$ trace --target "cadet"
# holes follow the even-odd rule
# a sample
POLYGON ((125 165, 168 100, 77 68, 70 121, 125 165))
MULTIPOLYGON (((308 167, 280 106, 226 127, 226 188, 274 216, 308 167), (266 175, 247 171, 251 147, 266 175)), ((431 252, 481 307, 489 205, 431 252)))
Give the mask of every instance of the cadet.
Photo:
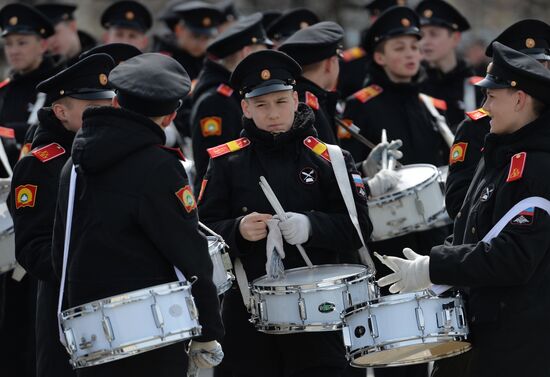
MULTIPOLYGON (((445 199, 447 212, 453 219, 457 216, 481 156, 484 139, 490 128, 490 116, 484 108, 480 108, 468 113, 466 118, 457 129, 453 146, 450 153, 449 162, 449 174, 447 178, 445 199)), ((542 21, 529 19, 517 22, 506 29, 492 42, 497 41, 507 46, 530 56, 536 59, 550 69, 550 26, 542 21)), ((494 56, 491 43, 486 49, 485 54, 489 57, 494 56)))
POLYGON ((461 33, 470 29, 470 25, 461 13, 449 4, 441 0, 424 0, 418 4, 415 10, 421 18, 422 31, 423 35, 420 46, 426 65, 427 78, 421 83, 421 90, 425 93, 436 98, 444 100, 446 104, 445 115, 453 133, 464 118, 465 112, 476 110, 480 104, 482 97, 480 92, 474 85, 480 77, 475 76, 473 68, 457 55, 457 48, 461 39, 461 33))
POLYGON ((141 54, 142 52, 138 49, 132 45, 127 44, 123 43, 112 43, 110 44, 97 46, 93 48, 82 53, 79 57, 80 60, 95 54, 106 54, 110 56, 113 60, 116 66, 117 65, 133 57, 141 54))
POLYGON ((491 115, 491 133, 486 137, 480 169, 474 178, 461 210, 463 214, 455 223, 453 245, 443 245, 432 248, 429 256, 420 256, 409 249, 403 249, 406 259, 387 257, 380 259, 396 272, 379 280, 381 286, 392 284, 390 292, 407 292, 421 290, 433 283, 469 287, 468 311, 470 334, 473 344, 472 350, 465 355, 471 362, 462 371, 456 367, 451 371, 436 371, 435 376, 488 376, 510 377, 519 375, 546 376, 548 372, 547 340, 550 335, 547 319, 550 308, 550 219, 549 212, 550 186, 546 177, 550 168, 550 91, 550 72, 533 58, 494 41, 493 46, 493 61, 484 80, 476 84, 487 89, 487 98, 484 107, 491 115), (488 238, 488 232, 502 219, 503 228, 495 230, 496 236, 488 238), (539 197, 538 201, 529 201, 510 211, 519 202, 531 197, 539 197), (529 334, 529 341, 525 342, 525 334, 529 334))
POLYGON ((279 50, 286 53, 294 59, 301 65, 303 70, 302 74, 297 80, 295 89, 298 93, 299 99, 313 109, 315 117, 315 127, 321 140, 331 144, 336 144, 336 128, 334 118, 336 114, 337 94, 335 90, 338 81, 339 67, 339 57, 341 53, 344 31, 341 26, 333 22, 321 22, 300 30, 288 38, 284 43, 279 46, 279 50))
POLYGON ((105 54, 97 54, 81 61, 39 84, 37 90, 47 94, 52 101, 52 108, 42 108, 38 114, 40 123, 35 134, 31 153, 21 159, 15 166, 9 203, 14 222, 16 250, 17 260, 29 274, 38 279, 38 288, 36 333, 37 353, 37 376, 75 376, 74 372, 67 361, 68 357, 67 352, 58 340, 57 317, 57 304, 59 285, 53 271, 51 255, 52 235, 59 176, 62 168, 70 155, 73 138, 82 125, 82 112, 90 106, 110 105, 114 92, 108 87, 107 76, 114 64, 111 58, 105 54))
MULTIPOLYGON (((344 99, 363 88, 363 84, 367 76, 369 65, 369 56, 365 50, 365 37, 369 27, 367 27, 361 31, 361 41, 360 45, 345 50, 342 54, 342 58, 340 66, 340 72, 338 84, 339 95, 344 99)), ((372 0, 363 7, 369 12, 369 23, 371 26, 381 14, 389 8, 397 5, 402 6, 406 6, 406 0, 372 0)))
POLYGON ((266 31, 269 38, 274 41, 276 47, 280 45, 285 40, 297 31, 317 23, 320 21, 318 16, 310 10, 305 8, 297 8, 288 10, 280 15, 279 17, 270 23, 266 31))
POLYGON ((148 44, 148 38, 146 34, 152 25, 152 16, 148 9, 143 5, 136 1, 118 1, 106 8, 101 17, 101 25, 106 31, 103 38, 104 44, 115 43, 122 43, 131 44, 143 52, 147 50, 148 44))
POLYGON ((217 37, 207 48, 208 58, 200 75, 193 94, 193 105, 191 116, 193 156, 196 172, 195 192, 199 193, 202 178, 206 172, 209 160, 207 149, 239 137, 242 127, 242 111, 240 105, 240 96, 229 84, 230 75, 240 61, 253 52, 264 49, 272 43, 267 38, 261 22, 262 16, 259 12, 238 21, 217 37))
MULTIPOLYGON (((19 156, 19 150, 29 126, 37 123, 37 112, 46 102, 45 96, 36 94, 35 88, 38 83, 51 75, 54 71, 54 64, 52 59, 45 55, 47 44, 46 39, 54 33, 53 27, 49 21, 42 13, 26 4, 7 4, 0 11, 0 19, 6 57, 10 70, 10 77, 0 82, 0 122, 3 131, 1 135, 11 166, 15 164, 19 156)), ((5 172, 2 176, 6 176, 5 172)))
MULTIPOLYGON (((199 211, 201 219, 225 238, 230 247, 229 251, 232 258, 240 258, 249 282, 265 274, 266 254, 267 221, 272 218, 273 210, 258 185, 259 177, 265 176, 285 209, 289 219, 278 223, 285 241, 286 257, 283 261, 286 269, 304 265, 294 245, 302 243, 314 264, 338 263, 341 255, 357 253, 360 241, 346 210, 331 165, 326 155, 326 148, 316 137, 313 111, 305 104, 299 104, 294 85, 301 72, 300 66, 291 58, 279 51, 267 50, 252 53, 238 65, 231 77, 231 86, 242 93, 243 125, 243 137, 209 150, 211 161, 205 177, 199 211)), ((223 342, 226 353, 224 365, 233 371, 234 377, 249 376, 340 376, 346 365, 342 340, 339 332, 304 333, 285 335, 270 335, 256 331, 251 322, 239 291, 236 286, 224 296, 222 314, 227 331, 223 342)), ((363 235, 367 240, 372 229, 366 202, 367 191, 362 183, 352 186, 363 235)), ((349 178, 359 177, 351 157, 345 152, 349 178)))
POLYGON ((48 38, 48 51, 68 67, 76 62, 80 53, 89 49, 96 45, 95 39, 87 33, 77 29, 77 23, 73 14, 78 6, 70 4, 48 3, 36 4, 36 8, 49 18, 55 29, 55 33, 48 38))
POLYGON ((239 14, 234 4, 233 0, 227 0, 217 4, 224 17, 223 21, 218 28, 219 32, 221 33, 224 31, 236 22, 237 22, 239 18, 239 14))
MULTIPOLYGON (((68 266, 64 309, 95 300, 177 280, 174 267, 178 268, 189 281, 193 275, 199 279, 193 284, 192 292, 199 312, 202 335, 192 341, 190 348, 196 364, 203 367, 210 366, 202 353, 220 353, 221 349, 217 341, 223 334, 216 289, 212 281, 212 266, 205 237, 199 232, 195 202, 177 152, 163 147, 165 135, 162 129, 170 123, 182 98, 189 90, 190 80, 182 67, 172 58, 160 54, 152 53, 135 56, 113 69, 109 75, 109 82, 118 95, 113 99, 113 107, 90 108, 84 112, 82 129, 75 138, 71 156, 61 173, 59 197, 55 223, 53 245, 53 262, 56 275, 61 277, 69 180, 73 164, 77 166, 77 179, 68 266)), ((185 342, 181 342, 105 364, 77 370, 77 376, 181 376, 186 374, 188 363, 185 342)))

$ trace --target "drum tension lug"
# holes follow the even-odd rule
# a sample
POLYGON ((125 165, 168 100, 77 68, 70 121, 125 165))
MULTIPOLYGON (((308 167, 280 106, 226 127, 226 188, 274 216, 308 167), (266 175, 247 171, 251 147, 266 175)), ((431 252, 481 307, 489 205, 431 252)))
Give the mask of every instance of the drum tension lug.
POLYGON ((93 334, 90 339, 91 340, 86 340, 86 338, 84 336, 80 338, 79 348, 83 350, 86 349, 91 348, 96 340, 97 338, 95 334, 93 334))

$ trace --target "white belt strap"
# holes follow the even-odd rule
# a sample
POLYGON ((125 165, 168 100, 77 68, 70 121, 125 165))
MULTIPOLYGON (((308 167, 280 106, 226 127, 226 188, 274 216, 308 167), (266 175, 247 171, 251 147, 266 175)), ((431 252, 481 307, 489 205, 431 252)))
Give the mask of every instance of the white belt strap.
POLYGON ((234 262, 234 267, 235 275, 237 282, 243 301, 244 306, 250 311, 250 297, 249 284, 246 272, 240 258, 236 258, 234 262))
POLYGON ((466 78, 464 81, 463 86, 464 90, 463 88, 464 97, 463 95, 464 108, 464 112, 468 112, 473 111, 477 109, 476 97, 476 93, 475 86, 470 82, 470 78, 466 78))
POLYGON ((424 94, 419 94, 420 98, 425 105, 430 114, 434 117, 439 131, 442 137, 449 147, 452 147, 454 140, 454 136, 449 128, 445 119, 437 110, 434 105, 430 97, 424 94))
MULTIPOLYGON (((61 325, 61 314, 66 276, 70 243, 70 239, 74 208, 74 200, 75 196, 77 175, 75 166, 73 165, 71 169, 67 209, 65 233, 63 255, 63 262, 61 275, 61 280, 58 299, 57 315, 58 319, 58 328, 60 340, 63 345, 66 346, 65 339, 61 325)), ((174 267, 178 280, 185 283, 187 281, 179 269, 174 267)))
MULTIPOLYGON (((527 208, 535 207, 543 210, 550 214, 550 201, 541 197, 530 197, 520 201, 509 210, 493 227, 484 237, 481 241, 488 244, 493 238, 497 237, 507 224, 515 217, 527 208)), ((451 286, 443 285, 432 285, 430 291, 437 295, 441 294, 451 288, 451 286)))
POLYGON ((363 246, 359 250, 359 254, 362 263, 366 265, 374 275, 375 272, 375 266, 369 252, 362 234, 357 215, 357 211, 350 185, 348 173, 342 151, 337 145, 326 144, 336 179, 350 218, 358 234, 363 246))
POLYGON ((13 172, 3 144, 1 140, 0 141, 0 161, 8 174, 7 178, 11 178, 13 176, 13 172))

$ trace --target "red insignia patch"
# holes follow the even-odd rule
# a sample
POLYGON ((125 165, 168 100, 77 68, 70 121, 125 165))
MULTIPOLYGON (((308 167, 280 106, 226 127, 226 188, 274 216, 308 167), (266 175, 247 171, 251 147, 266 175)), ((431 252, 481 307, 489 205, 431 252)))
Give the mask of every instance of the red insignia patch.
POLYGON ((189 185, 186 185, 175 193, 177 197, 181 202, 188 213, 192 212, 196 207, 196 202, 191 189, 189 185))
POLYGON ((312 136, 308 136, 304 141, 304 145, 313 151, 313 152, 321 157, 327 161, 330 162, 330 155, 329 157, 327 146, 323 143, 314 137, 312 136))
POLYGON ((36 200, 37 186, 28 184, 27 185, 23 185, 16 187, 15 192, 16 209, 23 207, 34 207, 36 200))
POLYGON ((470 112, 466 112, 466 115, 471 119, 475 121, 479 119, 483 118, 489 115, 489 114, 485 109, 481 108, 478 109, 470 112))
POLYGON ((222 134, 222 117, 205 117, 200 120, 201 132, 203 137, 218 136, 222 134))
POLYGON ((449 161, 449 165, 451 165, 457 162, 463 162, 465 158, 468 143, 462 142, 453 145, 450 150, 449 161))
POLYGON ((0 125, 0 137, 8 138, 12 139, 15 138, 15 133, 14 129, 6 127, 1 127, 0 125))
POLYGON ((432 102, 435 108, 442 111, 446 111, 447 109, 447 105, 445 100, 444 102, 444 100, 431 97, 432 102))
POLYGON ((354 47, 344 51, 342 54, 342 58, 345 62, 349 62, 360 58, 366 55, 366 51, 363 48, 359 47, 354 47))
POLYGON ((217 147, 208 148, 207 151, 211 158, 216 158, 231 152, 235 152, 248 146, 251 144, 250 140, 244 137, 216 146, 217 147))
POLYGON ((233 94, 234 90, 229 86, 225 84, 220 84, 217 89, 217 93, 218 93, 226 97, 230 97, 233 94))
POLYGON ((10 78, 8 78, 4 79, 4 80, 0 82, 0 89, 8 85, 10 82, 11 81, 10 78))
POLYGON ((373 84, 354 93, 353 96, 362 103, 364 103, 373 98, 379 95, 379 94, 383 92, 383 90, 380 86, 376 85, 373 84))
POLYGON ((506 182, 512 182, 521 179, 524 170, 526 159, 526 152, 521 152, 514 155, 511 159, 510 167, 508 175, 506 182))
MULTIPOLYGON (((338 126, 337 133, 337 138, 340 139, 348 139, 352 137, 351 133, 347 131, 344 127, 340 126, 338 126)), ((350 119, 342 119, 342 122, 349 126, 353 124, 353 121, 350 119)))
POLYGON ((305 92, 305 97, 306 103, 308 106, 314 110, 319 110, 320 107, 318 99, 314 94, 308 91, 305 92))
POLYGON ((55 142, 46 146, 36 149, 31 152, 34 156, 42 162, 47 162, 66 153, 65 149, 55 142))
POLYGON ((200 194, 199 192, 198 202, 200 203, 204 194, 204 192, 206 188, 208 180, 207 179, 203 179, 201 183, 200 194))
POLYGON ((32 145, 31 143, 25 143, 22 147, 21 151, 20 152, 18 160, 22 159, 24 157, 30 152, 32 145))

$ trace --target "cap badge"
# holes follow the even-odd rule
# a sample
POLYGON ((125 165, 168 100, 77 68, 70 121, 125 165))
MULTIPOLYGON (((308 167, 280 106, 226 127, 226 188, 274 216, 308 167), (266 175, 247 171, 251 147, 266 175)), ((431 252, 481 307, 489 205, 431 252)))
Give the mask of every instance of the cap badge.
POLYGON ((262 70, 260 75, 263 80, 267 80, 270 79, 271 75, 271 72, 267 69, 263 69, 265 70, 262 70))
POLYGON ((204 27, 208 27, 211 26, 212 22, 212 21, 210 17, 206 17, 202 20, 202 24, 204 27))
POLYGON ((454 28, 452 29, 458 30, 459 27, 458 26, 456 23, 453 23, 451 26, 454 28))
POLYGON ((69 15, 68 13, 64 13, 62 16, 63 21, 64 20, 68 20, 69 19, 69 15))
POLYGON ((65 91, 64 90, 60 90, 59 93, 60 95, 64 95, 65 91))
POLYGON ((14 16, 10 18, 8 22, 9 22, 9 24, 13 26, 17 24, 18 22, 18 18, 14 16))
POLYGON ((406 0, 398 0, 397 3, 397 5, 401 6, 405 6, 406 4, 406 0))
POLYGON ((40 29, 40 34, 45 34, 46 32, 47 31, 43 28, 40 29))
POLYGON ((424 17, 429 18, 431 18, 433 14, 433 11, 430 9, 425 9, 423 13, 424 17))
POLYGON ((107 76, 103 73, 102 72, 99 76, 99 81, 102 86, 103 86, 107 85, 108 81, 108 80, 107 76))
POLYGON ((511 81, 510 85, 513 87, 517 86, 517 82, 513 80, 514 81, 511 81))
POLYGON ((402 18, 404 19, 401 19, 401 22, 402 26, 407 27, 409 27, 411 24, 410 20, 406 18, 402 18))
POLYGON ((252 37, 251 40, 252 43, 254 44, 258 42, 258 39, 256 37, 252 37))
POLYGON ((534 48, 536 44, 534 39, 532 38, 527 38, 525 42, 526 47, 529 48, 534 48))
POLYGON ((127 11, 125 14, 125 18, 128 20, 132 20, 136 17, 135 16, 134 12, 130 11, 127 11))
POLYGON ((300 22, 300 26, 299 24, 300 29, 303 29, 309 26, 309 23, 308 23, 304 21, 300 22))

